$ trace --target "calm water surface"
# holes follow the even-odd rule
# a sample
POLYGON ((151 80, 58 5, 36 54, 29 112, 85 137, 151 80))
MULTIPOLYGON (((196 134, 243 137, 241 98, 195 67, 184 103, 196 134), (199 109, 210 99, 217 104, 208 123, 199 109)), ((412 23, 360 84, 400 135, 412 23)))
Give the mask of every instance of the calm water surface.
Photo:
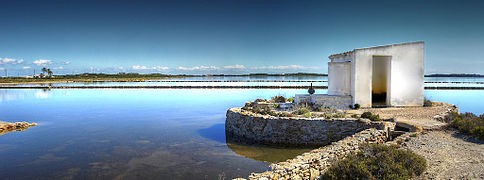
MULTIPOLYGON (((209 179, 245 177, 251 172, 265 171, 269 162, 279 162, 307 151, 309 149, 288 149, 253 146, 227 143, 224 129, 225 113, 228 108, 242 105, 246 102, 258 98, 269 98, 277 94, 291 96, 297 93, 305 93, 307 90, 242 89, 67 89, 57 89, 49 91, 37 90, 0 90, 0 120, 12 122, 19 121, 37 122, 39 125, 22 132, 12 132, 0 137, 0 179, 124 179, 209 179)), ((484 90, 433 90, 424 92, 430 100, 442 101, 458 105, 462 112, 484 113, 484 109, 480 105, 483 101, 484 90)), ((320 90, 316 92, 325 94, 326 90, 320 90)))

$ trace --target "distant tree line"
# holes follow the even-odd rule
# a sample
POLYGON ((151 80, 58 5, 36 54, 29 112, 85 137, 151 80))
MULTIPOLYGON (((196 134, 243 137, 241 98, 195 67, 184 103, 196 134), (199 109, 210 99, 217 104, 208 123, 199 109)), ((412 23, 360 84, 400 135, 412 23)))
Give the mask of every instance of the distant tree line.
POLYGON ((425 75, 425 77, 484 77, 484 75, 476 74, 428 74, 430 75, 425 75))

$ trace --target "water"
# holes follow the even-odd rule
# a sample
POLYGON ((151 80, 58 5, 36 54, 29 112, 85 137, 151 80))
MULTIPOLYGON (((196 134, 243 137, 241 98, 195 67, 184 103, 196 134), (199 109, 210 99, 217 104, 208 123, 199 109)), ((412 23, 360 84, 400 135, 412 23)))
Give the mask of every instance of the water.
MULTIPOLYGON (((19 121, 37 122, 39 125, 22 132, 12 132, 0 137, 0 179, 125 179, 209 179, 245 177, 251 172, 261 172, 267 170, 269 162, 279 162, 303 153, 310 149, 290 149, 254 146, 239 144, 227 143, 224 129, 225 113, 228 108, 242 105, 246 102, 258 98, 269 98, 275 95, 293 96, 307 91, 303 89, 119 89, 56 89, 49 91, 37 89, 0 89, 0 120, 12 122, 19 121)), ((484 90, 427 90, 424 95, 432 100, 457 104, 462 112, 484 113, 482 106, 484 90)), ((317 90, 317 93, 325 93, 327 90, 317 90)))
MULTIPOLYGON (((301 77, 291 76, 287 77, 279 76, 270 76, 266 77, 191 77, 176 79, 155 79, 150 81, 140 82, 89 82, 67 83, 50 83, 52 84, 40 83, 23 84, 13 85, 6 85, 8 86, 50 86, 48 85, 57 86, 307 86, 311 83, 315 86, 328 86, 327 80, 328 80, 327 76, 317 76, 301 77), (208 82, 210 81, 240 81, 238 82, 208 82), (259 82, 261 81, 283 81, 281 82, 259 82), (294 81, 304 81, 302 82, 292 82, 294 81), (305 81, 312 81, 310 82, 303 82, 305 81)), ((474 78, 456 77, 425 77, 425 87, 484 87, 484 78, 480 78, 472 77, 474 78)))
POLYGON ((0 179, 12 178, 21 179, 43 178, 48 179, 68 178, 83 179, 111 179, 115 178, 130 179, 148 178, 171 179, 217 179, 220 175, 228 178, 245 177, 252 171, 265 171, 269 162, 281 161, 305 152, 310 149, 300 149, 284 150, 279 148, 257 147, 234 144, 226 145, 224 132, 225 113, 228 108, 242 105, 247 101, 257 98, 267 98, 278 93, 286 95, 305 92, 305 90, 196 90, 155 90, 135 89, 95 90, 91 89, 79 90, 0 90, 0 119, 6 121, 27 121, 40 123, 24 132, 15 132, 0 136, 0 179))

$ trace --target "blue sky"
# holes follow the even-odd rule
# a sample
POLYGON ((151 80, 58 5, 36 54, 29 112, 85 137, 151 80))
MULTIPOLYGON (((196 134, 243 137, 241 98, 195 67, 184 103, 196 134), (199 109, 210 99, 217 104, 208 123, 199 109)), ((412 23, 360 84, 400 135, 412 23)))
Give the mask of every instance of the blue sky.
POLYGON ((196 0, 188 1, 74 1, 64 0, 50 1, 3 0, 0 9, 0 70, 8 69, 10 75, 23 75, 32 74, 35 68, 38 72, 43 67, 51 68, 55 74, 94 72, 112 73, 123 72, 186 74, 196 74, 219 73, 234 74, 256 72, 282 73, 295 72, 308 72, 327 73, 328 55, 363 47, 413 41, 425 41, 425 73, 477 73, 484 74, 484 12, 484 3, 477 1, 420 0, 388 1, 275 1, 254 0, 234 1, 229 0, 219 1, 196 0))

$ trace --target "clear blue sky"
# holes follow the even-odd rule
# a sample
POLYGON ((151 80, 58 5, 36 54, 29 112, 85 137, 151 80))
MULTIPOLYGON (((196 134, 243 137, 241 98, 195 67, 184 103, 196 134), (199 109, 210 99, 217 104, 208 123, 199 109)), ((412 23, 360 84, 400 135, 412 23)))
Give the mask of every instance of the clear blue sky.
POLYGON ((484 73, 484 3, 480 1, 447 1, 443 0, 427 1, 423 0, 381 1, 274 1, 254 0, 232 1, 228 0, 218 1, 197 0, 189 1, 128 1, 118 0, 108 1, 30 0, 2 0, 0 7, 0 70, 7 69, 10 75, 20 75, 32 74, 34 68, 38 71, 44 66, 52 69, 56 74, 88 72, 98 72, 113 73, 119 72, 204 74, 208 73, 289 72, 310 72, 327 73, 328 55, 362 47, 412 41, 425 41, 425 65, 426 73, 484 73))

